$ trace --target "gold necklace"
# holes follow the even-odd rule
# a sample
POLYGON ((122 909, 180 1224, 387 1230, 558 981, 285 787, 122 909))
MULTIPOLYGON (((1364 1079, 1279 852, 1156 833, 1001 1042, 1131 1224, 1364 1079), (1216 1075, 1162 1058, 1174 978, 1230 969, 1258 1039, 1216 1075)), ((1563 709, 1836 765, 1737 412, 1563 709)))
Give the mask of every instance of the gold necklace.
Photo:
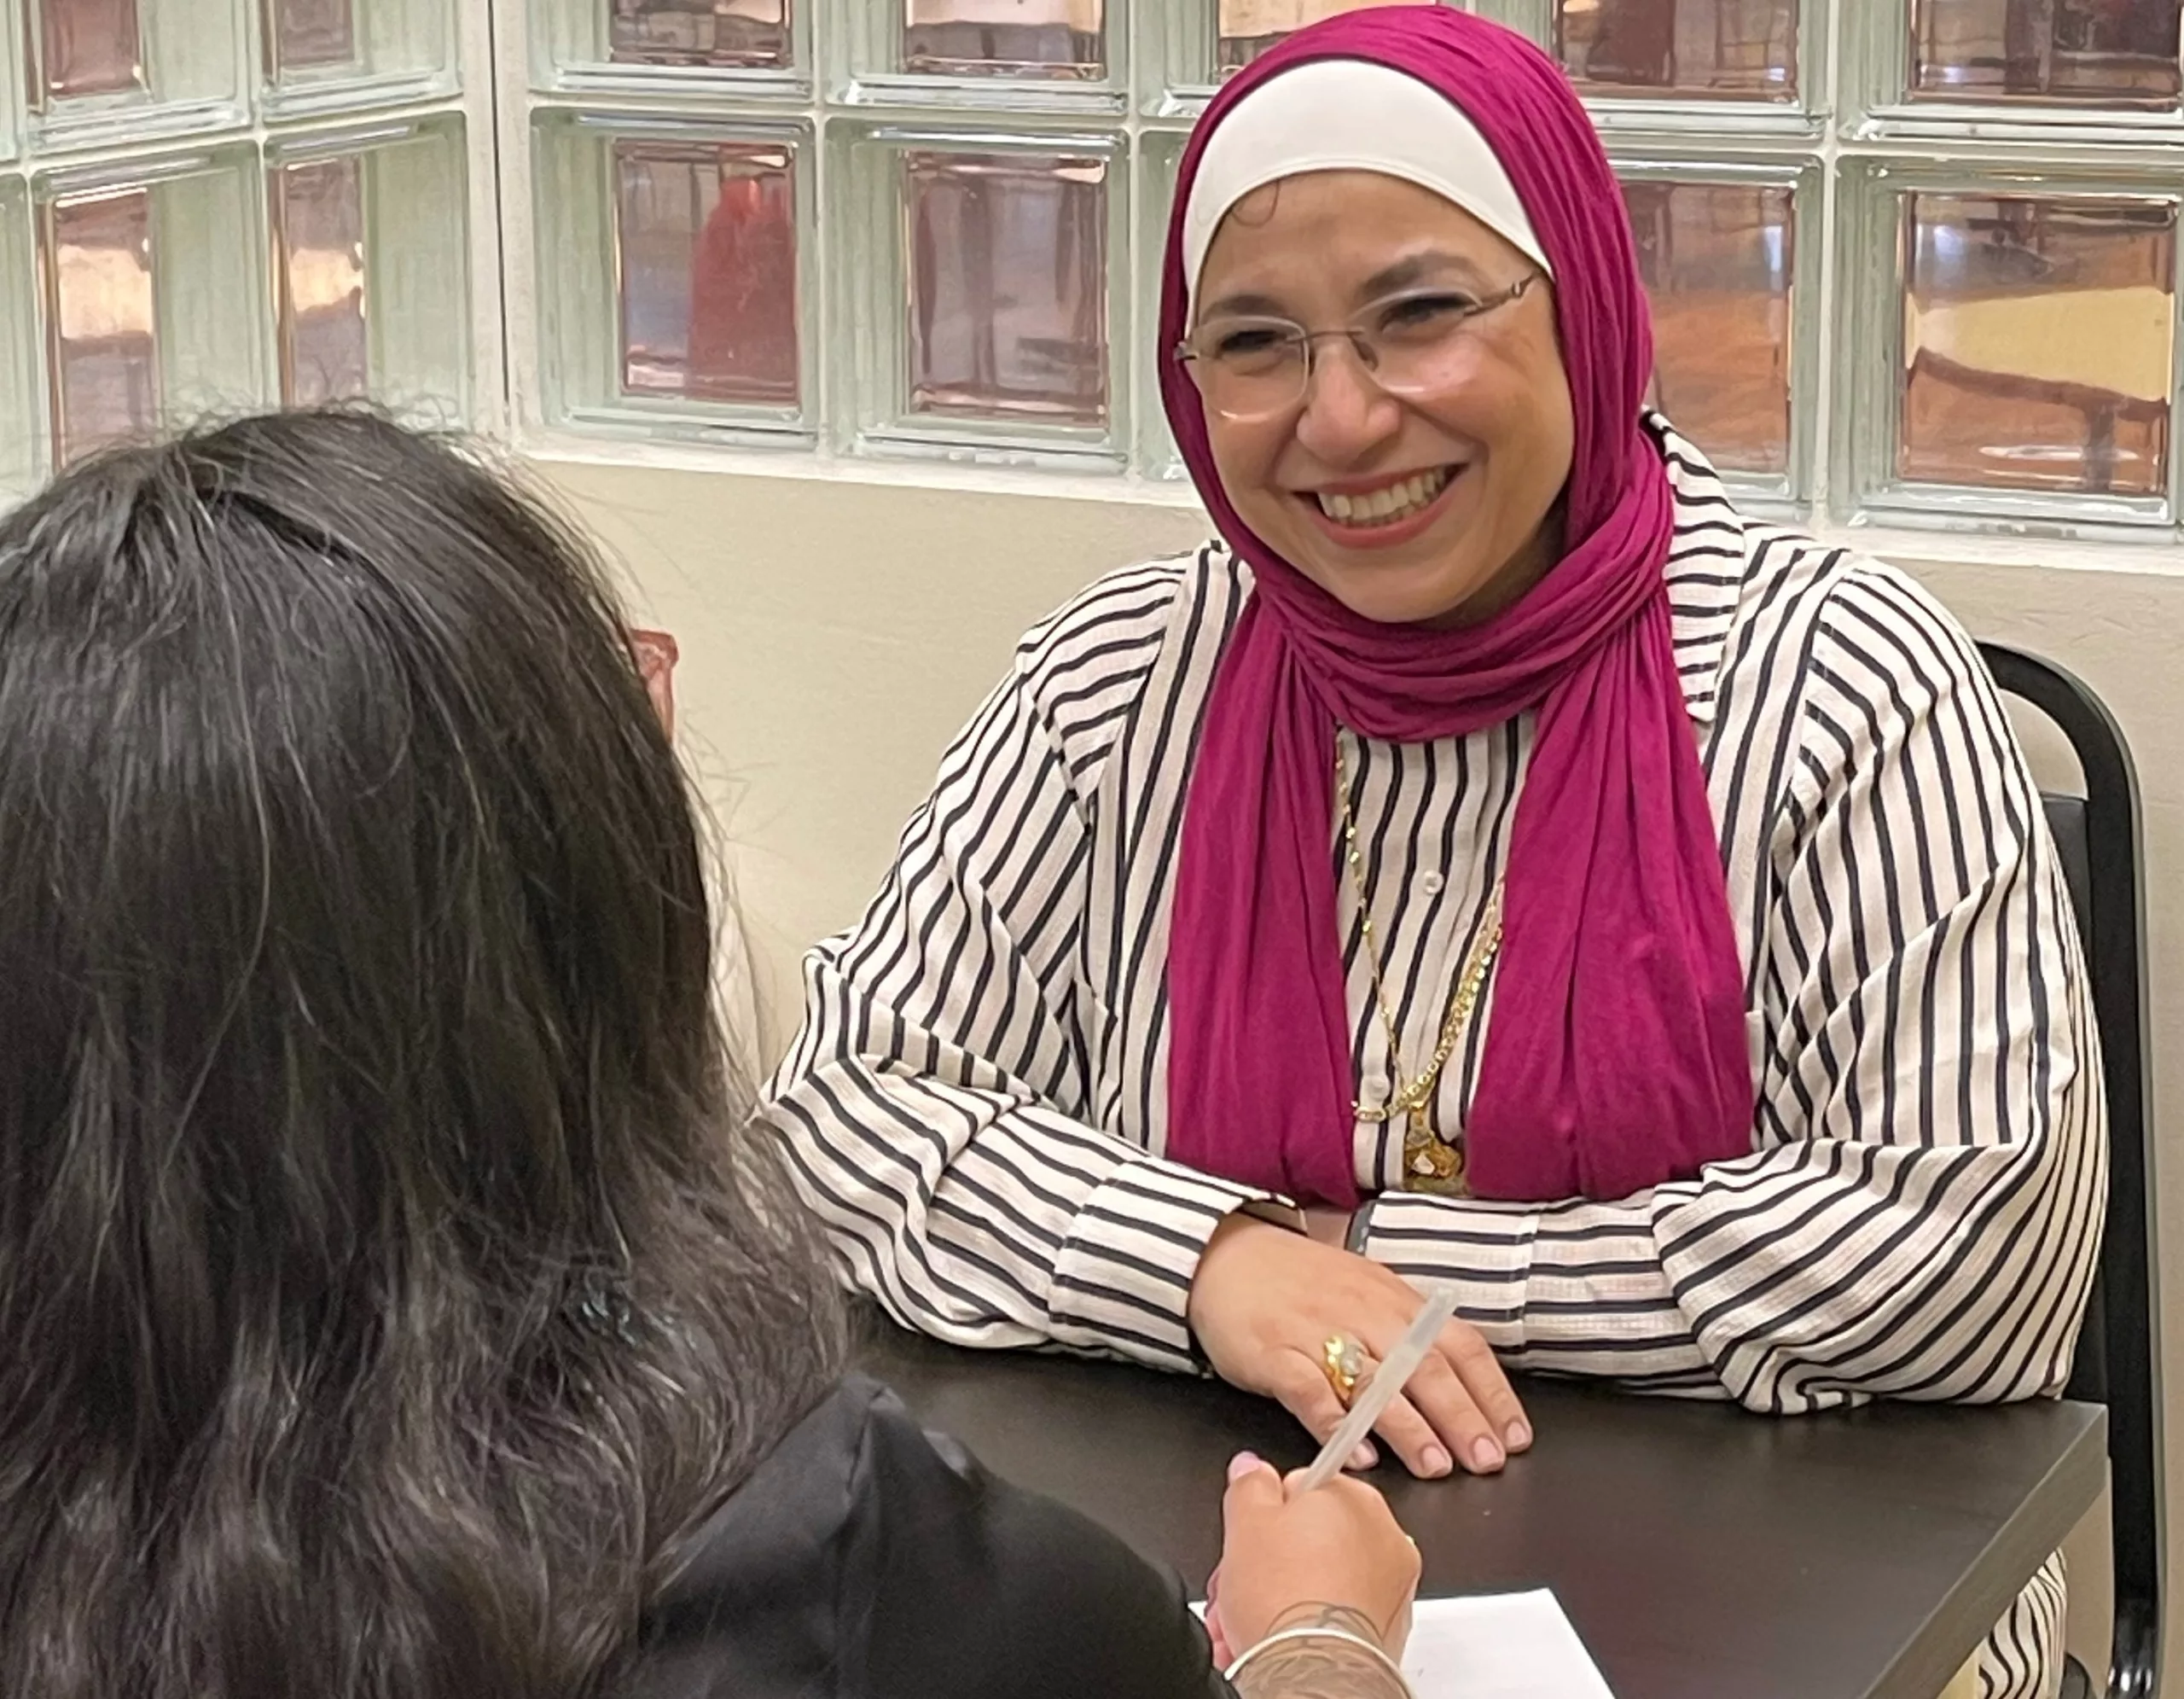
POLYGON ((1440 1075, 1468 1027, 1502 936, 1503 882, 1498 879, 1481 916, 1478 931, 1455 986, 1435 1052, 1418 1078, 1407 1086, 1401 1074, 1399 1028, 1385 988, 1369 903, 1340 730, 1335 736, 1335 779, 1345 835, 1345 858, 1356 899, 1367 961, 1388 1045, 1391 1091, 1385 1103, 1373 1106, 1359 1101, 1352 1106, 1358 1120, 1381 1125, 1404 1115, 1404 1186, 1413 1190, 1461 1196, 1467 1190, 1462 1149, 1455 1143, 1440 1138, 1432 1126, 1432 1113, 1440 1075))

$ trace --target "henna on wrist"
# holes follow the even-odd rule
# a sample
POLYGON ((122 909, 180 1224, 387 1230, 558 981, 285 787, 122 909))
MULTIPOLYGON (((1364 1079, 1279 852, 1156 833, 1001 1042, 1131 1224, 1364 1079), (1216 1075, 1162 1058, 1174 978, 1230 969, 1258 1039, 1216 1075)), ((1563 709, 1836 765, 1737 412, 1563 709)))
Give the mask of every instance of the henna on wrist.
POLYGON ((1308 1626, 1324 1628, 1336 1632, 1353 1634, 1380 1648, 1385 1644, 1385 1630, 1361 1609, 1321 1603, 1305 1603, 1292 1608, 1273 1620, 1267 1630, 1269 1634, 1287 1629, 1308 1626))
POLYGON ((1409 1688, 1382 1648, 1382 1632, 1362 1611, 1317 1603, 1298 1607, 1276 1620, 1265 1639, 1240 1659, 1231 1678, 1240 1699, 1412 1699, 1409 1688))

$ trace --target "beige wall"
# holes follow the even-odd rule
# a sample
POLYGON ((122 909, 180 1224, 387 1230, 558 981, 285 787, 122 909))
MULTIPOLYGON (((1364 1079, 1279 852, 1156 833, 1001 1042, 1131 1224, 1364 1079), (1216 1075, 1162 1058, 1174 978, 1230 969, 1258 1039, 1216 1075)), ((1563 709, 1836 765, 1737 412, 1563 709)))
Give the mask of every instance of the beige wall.
MULTIPOLYGON (((1104 568, 1193 545, 1204 533, 1199 515, 1170 501, 880 485, 816 476, 758 476, 560 460, 541 465, 627 568, 646 620, 676 631, 685 659, 677 681, 689 753, 721 811, 758 968, 763 1043, 771 1053, 797 1015, 796 956, 804 943, 852 922, 888 863, 897 831, 925 792, 942 747, 999 674, 1021 630, 1104 568)), ((2150 842, 2157 1124, 2184 1126, 2184 1069, 2164 1066, 2165 1044, 2184 1040, 2184 907, 2172 871, 2184 866, 2184 564, 2158 554, 2019 547, 2010 565, 1908 561, 1977 635, 2018 643, 2078 671, 2111 705, 2136 751, 2150 842)), ((2184 1399, 2184 1157, 2161 1177, 2171 1361, 2174 1416, 2184 1399)), ((2096 1565, 2079 1562, 2075 1639, 2105 1652, 2105 1637, 2082 1626, 2106 1606, 2096 1565)))

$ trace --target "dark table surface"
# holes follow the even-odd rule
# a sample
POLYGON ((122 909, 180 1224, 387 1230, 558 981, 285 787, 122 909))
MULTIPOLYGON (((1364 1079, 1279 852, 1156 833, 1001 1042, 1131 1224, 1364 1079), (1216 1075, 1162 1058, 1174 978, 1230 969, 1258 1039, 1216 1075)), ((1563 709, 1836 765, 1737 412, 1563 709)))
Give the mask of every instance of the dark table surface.
MULTIPOLYGON (((1620 1396, 1572 1384, 1533 1380, 1519 1385, 1537 1435, 1535 1449, 1498 1477, 1421 1483, 1384 1470, 1376 1477, 1422 1550, 1427 1596, 1551 1586, 1620 1699, 1934 1699, 2033 1572, 2094 1503, 2105 1475, 2105 1413, 2097 1406, 2048 1402, 1987 1410, 1889 1404, 1824 1417, 1763 1418, 1728 1406, 1620 1396)), ((893 1385, 927 1425, 956 1434, 997 1474, 1069 1503, 1177 1570, 1197 1594, 1218 1556, 1218 1504, 1228 1458, 1246 1447, 1287 1468, 1309 1461, 1310 1442, 1278 1407, 1217 1384, 1046 1355, 964 1353, 881 1327, 864 1353, 864 1369, 893 1385)))

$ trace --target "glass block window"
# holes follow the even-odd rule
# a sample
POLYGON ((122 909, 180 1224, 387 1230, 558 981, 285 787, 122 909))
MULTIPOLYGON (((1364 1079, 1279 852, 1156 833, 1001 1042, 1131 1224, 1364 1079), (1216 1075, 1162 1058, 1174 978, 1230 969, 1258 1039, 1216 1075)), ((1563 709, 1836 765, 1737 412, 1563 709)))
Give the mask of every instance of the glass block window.
POLYGON ((293 403, 369 397, 427 416, 462 416, 469 389, 470 326, 447 303, 468 300, 464 127, 451 114, 407 123, 383 123, 357 132, 334 131, 269 142, 266 157, 282 398, 293 403))
POLYGON ((154 430, 160 414, 160 346, 154 282, 154 234, 150 190, 135 188, 57 198, 42 208, 40 247, 50 358, 54 436, 62 461, 154 430))
POLYGON ((280 73, 293 73, 351 66, 358 57, 360 38, 357 0, 275 0, 266 12, 268 56, 280 73))
POLYGON ((2173 202, 2143 204, 2079 197, 1975 195, 1912 190, 1899 200, 1905 321, 1896 462, 1903 478, 1960 485, 2158 496, 2168 484, 2168 439, 2173 389, 2176 208, 2173 202))
POLYGON ((365 248, 363 172, 360 158, 349 154, 280 166, 272 174, 271 192, 279 294, 280 351, 284 393, 301 404, 311 404, 362 396, 369 387, 369 346, 365 248))
MULTIPOLYGON (((1166 212, 1188 128, 1224 79, 1294 32, 1339 12, 1431 9, 1423 0, 527 0, 533 323, 512 350, 526 418, 550 430, 740 443, 851 460, 915 457, 1168 480, 1180 472, 1159 403, 1159 351, 1150 348, 1166 212)), ((2174 158, 2184 135, 2180 0, 1460 0, 1528 32, 1560 61, 1591 106, 1617 168, 1655 323, 1654 401, 1761 507, 1845 520, 2175 537, 2180 471, 2168 439, 2178 357, 2174 158)))
POLYGON ((37 69, 42 102, 66 101, 89 96, 136 95, 148 88, 136 0, 40 0, 35 13, 39 49, 37 69))
POLYGON ((834 445, 851 454, 934 456, 1120 470, 1128 460, 1114 351, 1126 347, 1130 279, 1117 259, 1129 253, 1129 172, 1119 137, 1036 137, 854 125, 833 133, 831 169, 849 207, 877 238, 857 266, 843 270, 835 309, 848 332, 832 383, 834 445))
POLYGON ((1338 15, 1389 3, 1391 0, 1218 0, 1216 9, 1217 66, 1224 79, 1298 29, 1338 15))
POLYGON ((925 415, 1050 420, 1089 428, 1103 426, 1110 414, 1106 343, 1107 255, 1105 237, 1107 165, 1104 160, 919 149, 904 153, 898 165, 908 241, 906 322, 909 411, 925 415))
POLYGON ((1625 165, 1622 182, 1641 269, 1653 310, 1656 362, 1653 400, 1727 472, 1752 474, 1786 489, 1805 433, 1794 399, 1809 387, 1796 364, 1818 332, 1809 310, 1816 281, 1801 230, 1818 199, 1812 176, 1751 167, 1707 181, 1625 165))
POLYGON ((471 311, 471 144, 491 99, 489 79, 462 77, 456 48, 460 0, 0 0, 0 499, 78 456, 209 415, 279 402, 315 403, 365 397, 439 422, 476 418, 478 329, 471 311))
POLYGON ((1925 161, 1859 160, 1845 183, 1850 238, 1861 247, 1859 314, 1844 337, 1869 350, 1862 365, 1839 352, 1841 392, 1861 427, 1838 446, 1850 509, 1883 516, 1934 515, 2145 527, 2150 535, 2174 526, 2176 468, 2169 440, 2176 378, 2178 189, 2170 183, 2047 172, 2037 182, 2018 174, 1989 180, 1925 161))
POLYGON ((557 258, 539 270, 538 404, 551 422, 594 433, 730 438, 809 446, 813 439, 816 268, 811 236, 816 175, 810 126, 762 119, 732 125, 555 108, 535 114, 531 154, 535 229, 539 253, 557 258))
POLYGON ((614 243, 620 272, 619 382, 624 396, 686 397, 769 407, 796 404, 801 391, 797 310, 796 154, 788 147, 760 143, 678 143, 624 140, 614 144, 614 243))
POLYGON ((194 129, 245 115, 248 19, 238 5, 199 6, 179 0, 13 0, 10 10, 20 9, 32 134, 51 145, 96 145, 125 137, 194 129))
POLYGON ((0 314, 0 503, 32 487, 44 469, 51 433, 46 400, 46 352, 40 340, 40 313, 35 309, 43 291, 26 185, 20 178, 0 172, 0 300, 32 305, 30 309, 0 314))
POLYGON ((1848 65, 1850 91, 1868 116, 1862 128, 1875 133, 1944 133, 1981 119, 1983 135, 1996 139, 2013 127, 2031 134, 2064 125, 2121 132, 2149 125, 2172 130, 2184 113, 2184 74, 2180 72, 2179 44, 2184 14, 2180 0, 1897 0, 1902 9, 1894 29, 1853 29, 1848 65))
POLYGON ((731 0, 725 5, 703 0, 613 0, 605 19, 609 55, 617 62, 646 65, 758 68, 787 65, 793 53, 788 0, 731 0))
POLYGON ((468 0, 261 0, 259 28, 266 81, 258 104, 269 113, 341 111, 365 103, 385 105, 400 99, 441 96, 453 92, 455 5, 468 0))
POLYGON ((2179 0, 1918 0, 1912 9, 1909 92, 1921 98, 2076 103, 2173 108, 2179 95, 2179 0))
POLYGON ((1107 74, 1107 6, 1104 0, 1076 0, 1076 3, 1024 5, 1006 0, 903 0, 898 63, 904 71, 943 76, 1098 80, 1107 74))
POLYGON ((1795 98, 1798 91, 1798 0, 1556 0, 1554 43, 1565 68, 1581 88, 1594 93, 1782 101, 1795 98))

